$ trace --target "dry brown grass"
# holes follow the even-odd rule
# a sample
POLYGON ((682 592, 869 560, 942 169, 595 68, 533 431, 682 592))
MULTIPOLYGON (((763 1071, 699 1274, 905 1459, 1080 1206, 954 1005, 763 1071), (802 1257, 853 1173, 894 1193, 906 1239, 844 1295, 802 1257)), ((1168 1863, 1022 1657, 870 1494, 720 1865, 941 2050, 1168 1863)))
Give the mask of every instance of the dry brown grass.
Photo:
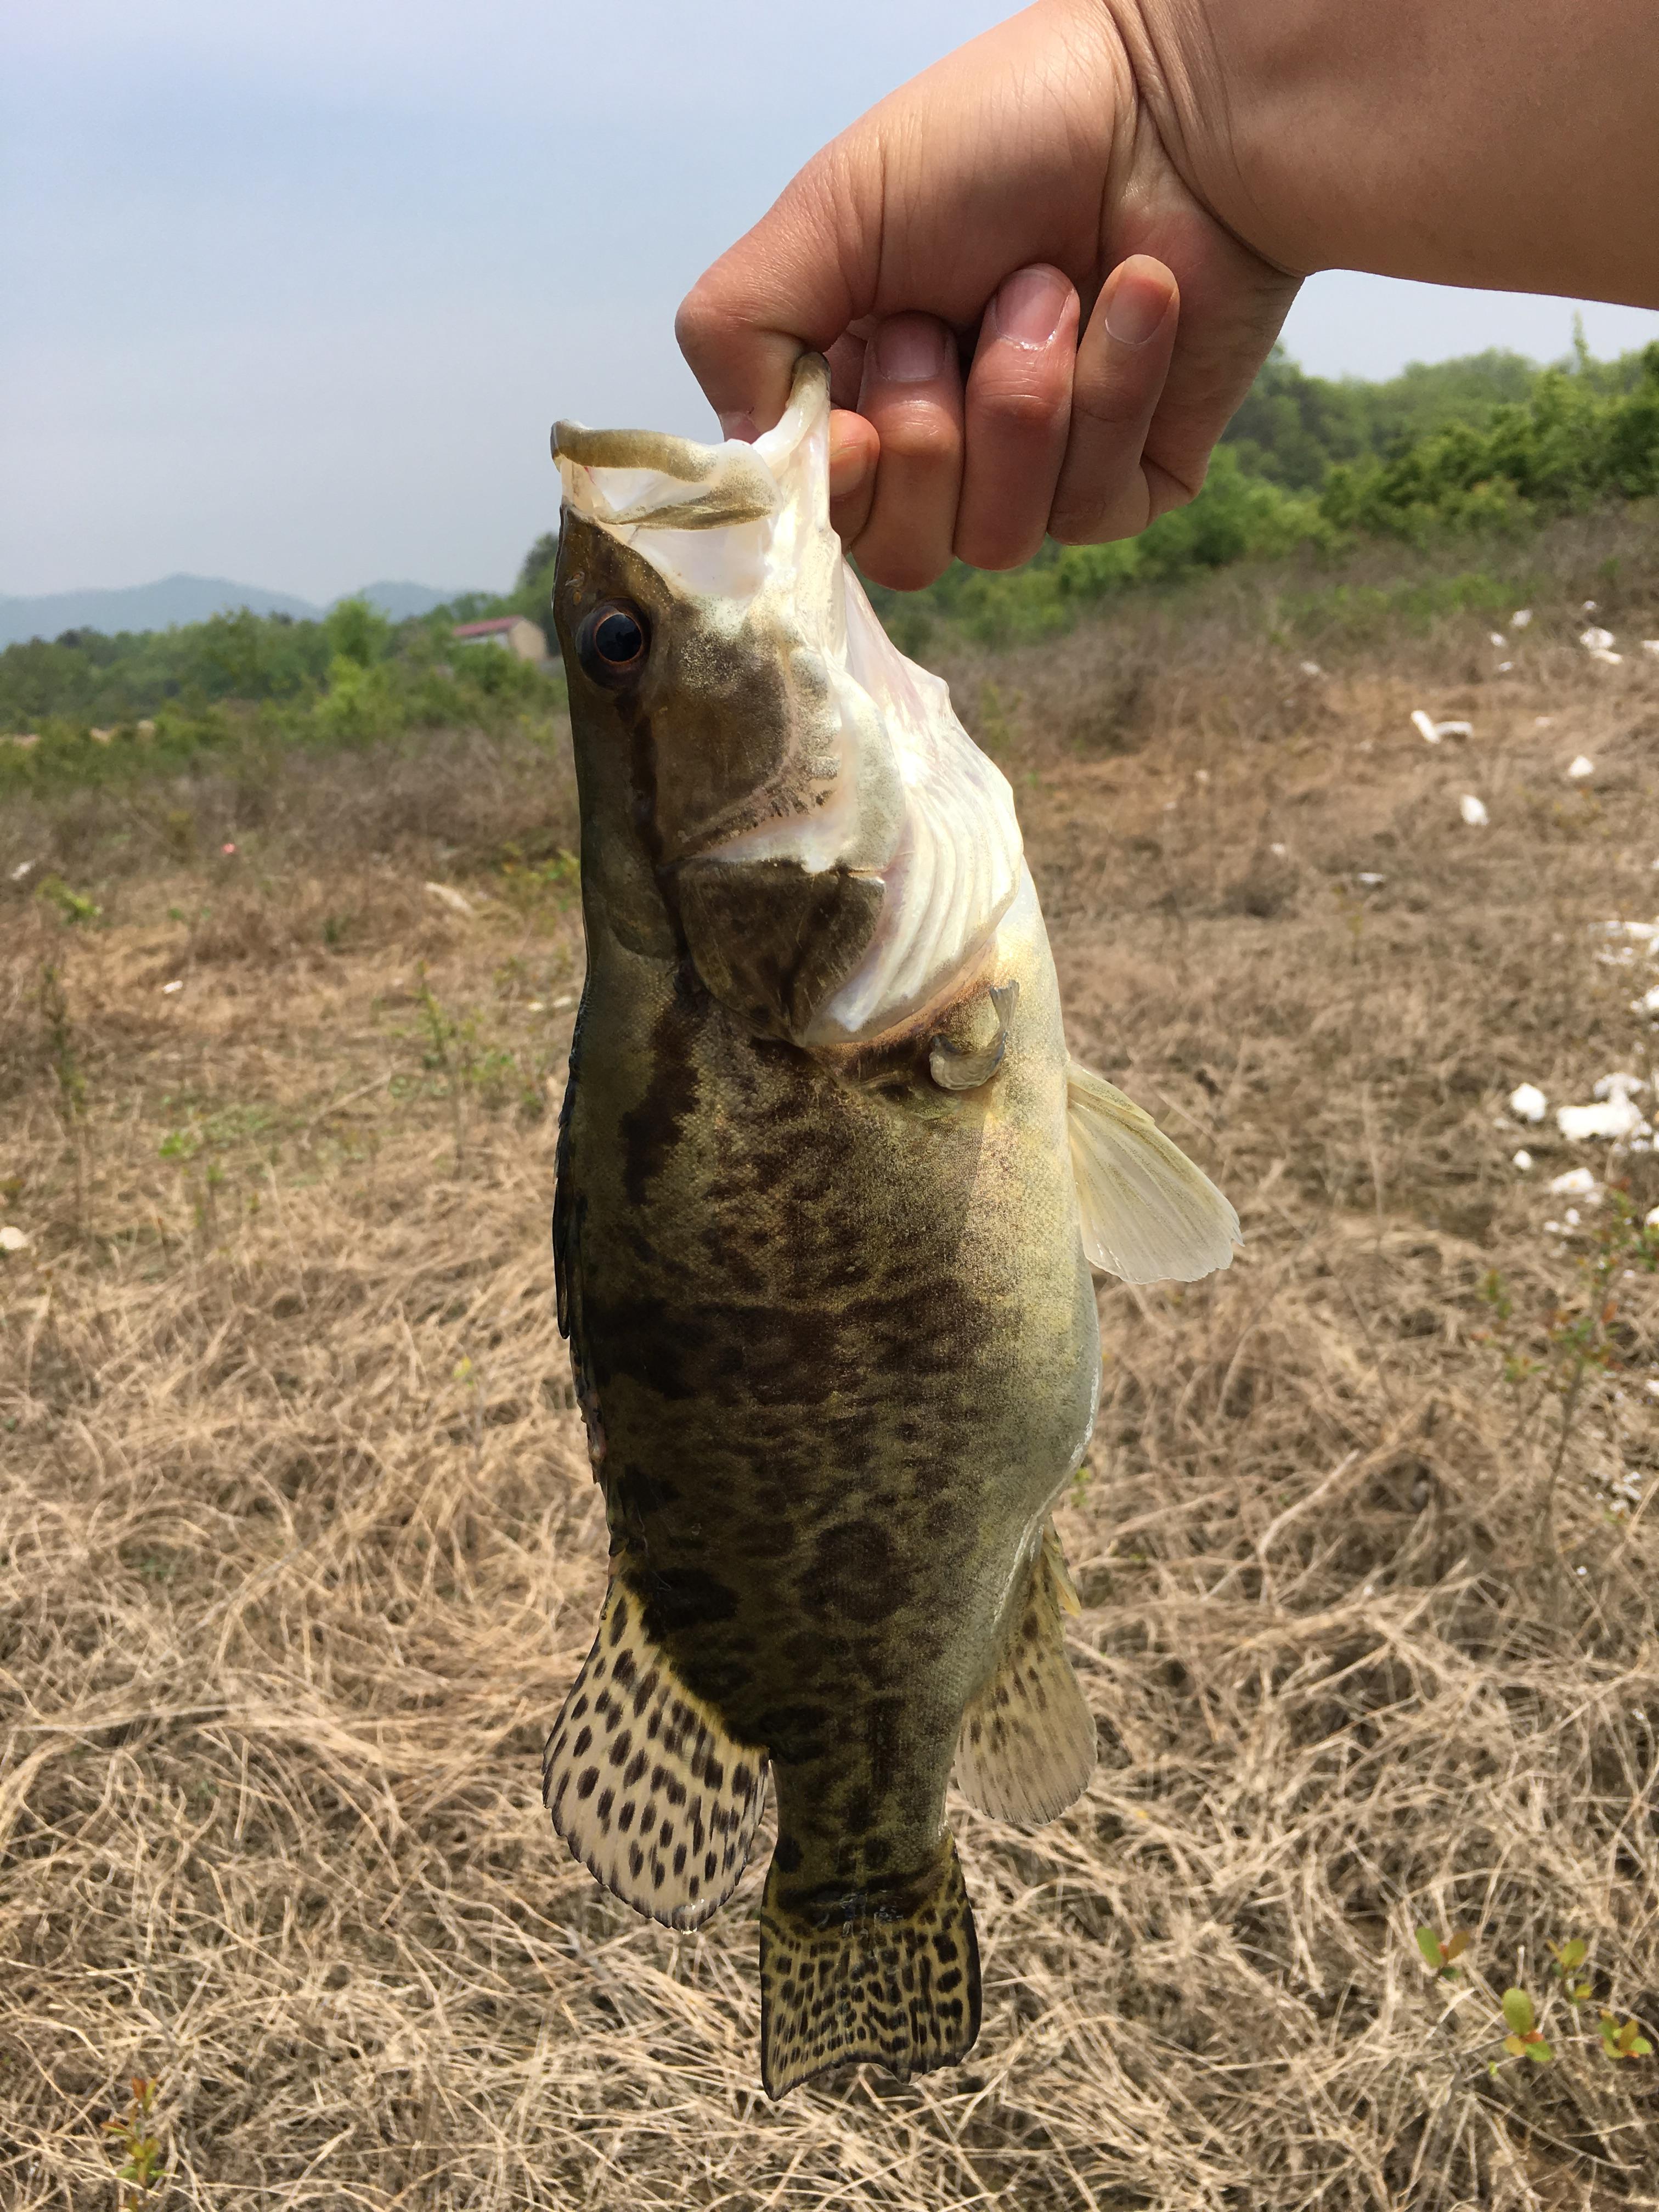
POLYGON ((0 870, 38 848, 105 905, 100 927, 70 927, 21 888, 0 907, 0 1212, 35 1240, 0 1270, 0 2202, 114 2205, 108 2118, 152 2075, 171 2204, 354 2207, 1127 2208, 1610 2207, 1659 2203, 1659 2059, 1613 2065, 1550 2000, 1551 2067, 1504 2058, 1497 1996, 1514 1979, 1546 1998, 1548 1942, 1586 1936, 1595 1996, 1659 2029, 1659 1546, 1651 1509, 1610 1497, 1608 1476, 1659 1468, 1659 1291, 1616 1277, 1618 1374, 1589 1373, 1552 1486, 1561 1401, 1505 1378, 1481 1284, 1496 1267, 1512 1291, 1511 1351, 1547 1358, 1551 1314, 1582 1305, 1583 1241, 1541 1236, 1564 1146, 1540 1131, 1526 1179, 1495 1116, 1522 1076, 1565 1098, 1649 1048, 1626 1004, 1644 974, 1597 964, 1594 922, 1659 907, 1659 663, 1596 669, 1566 644, 1563 612, 1512 680, 1486 683, 1483 623, 1303 679, 1290 651, 1221 621, 1142 670, 1126 738, 1079 736, 1131 637, 1127 622, 956 673, 1014 776, 1052 916, 1077 1048, 1154 1107, 1237 1197, 1249 1243, 1231 1273, 1183 1293, 1102 1288, 1109 1378, 1097 1441, 1063 1526, 1086 1605, 1072 1649, 1101 1723, 1103 1765, 1084 1802, 1034 1836, 955 1808, 985 1947, 986 2026, 969 2066, 902 2087, 866 2069, 769 2106, 757 2090, 753 1913, 764 1848, 732 1905, 696 1936, 650 1926, 604 1897, 551 1837, 538 1798, 538 1748, 589 1635, 604 1577, 602 1529, 551 1313, 551 1117, 580 947, 566 886, 483 869, 502 844, 568 837, 568 788, 521 764, 393 776, 361 760, 264 799, 264 826, 212 791, 185 794, 210 863, 38 817, 0 827, 0 870), (1465 1975, 1436 1982, 1413 1944, 1417 1923, 1471 1932, 1465 1975), (1426 750, 1405 720, 1412 704, 1474 720, 1475 744, 1426 750), (446 855, 489 903, 467 921, 420 888, 446 855), (1492 809, 1485 834, 1456 818, 1464 789, 1492 809), (1588 791, 1562 775, 1581 748, 1598 763, 1588 791))

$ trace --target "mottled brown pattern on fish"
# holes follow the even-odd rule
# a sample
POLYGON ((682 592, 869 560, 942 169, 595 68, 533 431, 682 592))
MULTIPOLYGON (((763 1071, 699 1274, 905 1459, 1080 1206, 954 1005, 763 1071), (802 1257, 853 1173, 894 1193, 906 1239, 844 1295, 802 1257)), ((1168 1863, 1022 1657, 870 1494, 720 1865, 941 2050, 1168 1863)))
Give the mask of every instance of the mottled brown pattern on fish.
POLYGON ((861 942, 858 878, 752 867, 708 905, 688 819, 712 819, 788 758, 790 694, 769 678, 726 704, 702 770, 712 796, 689 799, 707 715, 677 719, 686 648, 670 592, 629 549, 568 514, 556 609, 566 645, 583 811, 583 877, 589 963, 561 1134, 556 1237, 562 1301, 620 1575, 642 1606, 641 1631, 690 1699, 772 1763, 780 1834, 767 1896, 774 1953, 772 2086, 826 2063, 817 2048, 921 2068, 961 2055, 978 2002, 970 1913, 944 1829, 944 1800, 964 1710, 990 1675, 1027 1601, 1046 1513, 1080 1455, 1092 1416, 1099 1345, 1066 1139, 1066 1056, 1052 965, 1039 921, 988 947, 981 965, 898 1032, 854 1048, 810 1051, 776 1032, 801 1027, 799 995, 844 975, 861 942), (582 677, 572 635, 586 609, 618 595, 648 611, 664 662, 623 699, 582 677), (926 1919, 962 1985, 900 1999, 883 1978, 915 1975, 926 1919), (890 1899, 915 1898, 918 1917, 891 1957, 890 1899), (839 1965, 823 1947, 839 1927, 851 1948, 839 1965), (781 2021, 810 1996, 811 2020, 781 2021))
POLYGON ((1049 1135, 970 1097, 945 1119, 919 1116, 790 1046, 758 1042, 683 975, 653 975, 619 948, 598 949, 573 1092, 569 1178, 580 1196, 581 1354, 604 1417, 611 1529, 647 1592, 647 1618, 691 1686, 723 1712, 734 1735, 772 1752, 786 1836, 836 1882, 877 1871, 936 1838, 960 1711, 990 1662, 994 1630, 1019 1553, 1067 1471, 1087 1425, 1093 1304, 1081 1263, 1064 1282, 1028 1280, 1017 1219, 998 1253, 969 1227, 969 1194, 983 1184, 985 1146, 1057 1210, 1063 1155, 1049 1135))

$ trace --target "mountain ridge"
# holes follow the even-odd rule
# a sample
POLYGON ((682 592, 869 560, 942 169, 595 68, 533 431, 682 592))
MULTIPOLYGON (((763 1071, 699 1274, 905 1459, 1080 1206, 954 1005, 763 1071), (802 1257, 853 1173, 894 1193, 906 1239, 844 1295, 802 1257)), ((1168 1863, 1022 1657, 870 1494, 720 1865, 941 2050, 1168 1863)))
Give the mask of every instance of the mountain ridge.
MULTIPOLYGON (((67 629, 92 629, 107 635, 163 629, 246 607, 258 615, 286 614, 297 620, 319 620, 328 608, 293 595, 228 580, 179 572, 145 585, 111 588, 93 587, 34 596, 0 595, 0 647, 36 638, 54 639, 67 629)), ((422 614, 465 594, 403 580, 382 579, 343 597, 363 597, 395 621, 422 614)))

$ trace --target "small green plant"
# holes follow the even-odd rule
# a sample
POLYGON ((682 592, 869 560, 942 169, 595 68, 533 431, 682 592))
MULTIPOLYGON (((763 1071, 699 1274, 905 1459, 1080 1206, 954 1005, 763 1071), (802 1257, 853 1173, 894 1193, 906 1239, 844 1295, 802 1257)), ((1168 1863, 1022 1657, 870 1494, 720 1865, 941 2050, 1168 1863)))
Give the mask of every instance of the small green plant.
POLYGON ((473 1450, 473 1467, 475 1474, 482 1466, 483 1446, 484 1402, 481 1376, 470 1356, 463 1355, 453 1369, 454 1378, 466 1395, 473 1450))
POLYGON ((1615 1283, 1626 1273, 1651 1274, 1659 1269, 1659 1230, 1650 1229, 1626 1188, 1609 1186, 1577 1264, 1581 1286, 1577 1297, 1553 1306, 1530 1322, 1518 1316, 1509 1289, 1496 1269, 1486 1273, 1479 1292, 1492 1317, 1491 1324, 1474 1334, 1498 1354, 1505 1381, 1516 1393, 1522 1421, 1553 1396, 1559 1404, 1552 1441, 1537 1440, 1544 1456, 1537 1492, 1536 1542, 1540 1559, 1565 1573, 1553 1528, 1554 1498, 1584 1388, 1594 1374, 1614 1375, 1622 1370, 1624 1328, 1615 1283))
POLYGON ((1577 2006, 1587 2001, 1592 1993, 1589 1983, 1577 1978, 1587 1954, 1589 1946, 1584 1939, 1574 1938, 1560 1945, 1548 1943, 1547 1947, 1555 1962, 1555 1969, 1561 1983, 1563 1993, 1569 2003, 1577 2006))
POLYGON ((158 2084, 155 2079, 135 2076, 131 2079, 131 2098, 126 2112, 104 2123, 104 2132, 115 2139, 111 2148, 125 2158, 116 2174, 122 2208, 153 2202, 164 2155, 162 2142, 155 2130, 153 2115, 158 2084))
POLYGON ((1603 2010, 1600 2015, 1600 2033, 1602 2047, 1608 2058, 1616 2061, 1650 2056, 1653 2049, 1652 2042, 1640 2032, 1638 2023, 1632 2018, 1620 2025, 1613 2013, 1603 2010))
POLYGON ((1454 1978, 1458 1970, 1456 1962, 1468 1948, 1470 1939, 1467 1931, 1459 1931, 1443 1940, 1432 1928, 1424 1924, 1415 1929, 1417 1946, 1425 1962, 1441 1978, 1454 1978))
POLYGON ((569 910, 580 892, 580 870, 579 857, 562 846, 549 855, 528 858, 516 844, 504 847, 496 866, 505 898, 521 912, 532 913, 549 903, 560 915, 569 910))
POLYGON ((1510 2056, 1526 2058, 1534 2063, 1546 2064, 1552 2062, 1555 2053, 1537 2027, 1533 2001, 1526 1991, 1514 1985, 1505 1990, 1501 2001, 1504 2018, 1510 2032, 1504 2038, 1504 2048, 1510 2056))
POLYGON ((91 1208, 91 1158, 87 1117, 88 1081, 78 1050, 61 972, 54 963, 46 963, 41 969, 38 1000, 47 1061, 53 1071, 69 1136, 74 1167, 77 1227, 82 1236, 89 1232, 91 1208))
POLYGON ((465 1094, 475 1080, 477 1071, 475 1023, 450 1015, 431 989, 423 962, 417 969, 420 1007, 427 1043, 422 1060, 427 1068, 441 1073, 447 1080, 452 1110, 457 1172, 462 1169, 465 1141, 465 1094))
POLYGON ((45 878, 40 884, 38 896, 56 908, 66 925, 90 927, 100 919, 102 908, 89 896, 75 891, 61 877, 54 873, 45 878))

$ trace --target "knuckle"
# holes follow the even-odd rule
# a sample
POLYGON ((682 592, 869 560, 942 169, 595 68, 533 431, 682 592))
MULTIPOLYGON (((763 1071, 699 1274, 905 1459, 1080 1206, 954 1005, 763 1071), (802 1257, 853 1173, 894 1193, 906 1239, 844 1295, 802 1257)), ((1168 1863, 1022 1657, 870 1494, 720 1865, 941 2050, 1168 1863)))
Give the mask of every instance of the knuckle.
POLYGON ((674 325, 676 341, 687 362, 694 365, 709 351, 720 319, 708 278, 704 276, 685 296, 676 313, 674 325))
POLYGON ((1145 463, 1150 496, 1149 521, 1190 503, 1201 490, 1207 474, 1207 458, 1178 470, 1149 459, 1145 463))
POLYGON ((1127 502, 1121 500, 1056 512, 1050 520, 1048 534, 1061 545, 1078 546, 1108 543, 1135 536, 1150 516, 1135 517, 1125 512, 1127 502))
POLYGON ((1047 434, 1067 411, 1067 393, 1051 386, 1006 383, 987 379, 979 385, 973 396, 975 411, 982 424, 1018 435, 1047 434))
POLYGON ((961 453, 961 434, 952 418, 936 408, 913 406, 880 410, 878 424, 883 457, 929 468, 955 467, 961 453))

